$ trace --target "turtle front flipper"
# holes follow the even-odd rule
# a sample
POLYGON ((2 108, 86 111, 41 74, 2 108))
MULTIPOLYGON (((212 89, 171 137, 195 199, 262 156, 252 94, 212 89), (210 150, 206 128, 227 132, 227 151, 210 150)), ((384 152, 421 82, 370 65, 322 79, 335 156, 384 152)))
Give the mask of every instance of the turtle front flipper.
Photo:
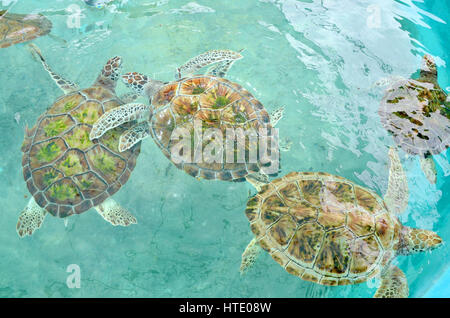
POLYGON ((382 275, 382 279, 381 284, 374 296, 374 298, 407 298, 409 294, 409 290, 406 277, 402 270, 395 266, 390 266, 382 275))
POLYGON ((104 113, 93 126, 90 135, 90 139, 92 140, 100 137, 109 130, 121 125, 130 121, 136 120, 142 117, 149 107, 143 104, 137 103, 131 103, 114 108, 104 113))
POLYGON ((32 197, 25 208, 19 216, 16 228, 17 232, 20 237, 23 237, 27 235, 32 235, 35 230, 39 229, 47 213, 45 209, 41 208, 35 201, 33 197, 32 197))
POLYGON ((384 197, 384 200, 389 209, 389 211, 393 213, 398 214, 402 213, 406 208, 408 204, 409 194, 408 184, 407 179, 399 158, 397 150, 393 146, 389 150, 390 165, 388 187, 387 191, 384 197))
POLYGON ((248 269, 252 267, 255 262, 261 251, 261 249, 257 242, 256 238, 253 238, 251 242, 248 245, 242 255, 242 259, 241 263, 240 270, 241 275, 244 275, 247 271, 248 269))
POLYGON ((420 162, 421 168, 429 182, 432 184, 436 184, 437 176, 436 166, 432 157, 433 156, 426 156, 424 157, 420 157, 420 162))
POLYGON ((127 150, 140 141, 150 136, 150 129, 148 121, 144 121, 133 126, 122 134, 120 138, 118 148, 120 152, 122 152, 127 150))
POLYGON ((228 60, 221 62, 214 66, 209 69, 208 70, 205 74, 223 78, 224 77, 225 77, 227 73, 232 66, 233 64, 236 60, 228 60))
POLYGON ((222 65, 219 65, 216 72, 218 73, 222 70, 225 70, 225 72, 230 68, 234 61, 242 58, 242 56, 239 52, 235 52, 230 50, 211 50, 192 58, 184 64, 177 69, 176 75, 176 79, 179 79, 185 76, 190 76, 196 71, 204 67, 212 64, 222 62, 226 63, 222 65), (228 62, 231 65, 226 65, 228 62))
POLYGON ((62 91, 66 94, 79 90, 79 86, 74 83, 65 79, 59 75, 54 72, 53 71, 46 62, 46 61, 41 52, 39 48, 35 45, 31 43, 28 46, 30 49, 34 57, 38 56, 37 57, 41 62, 45 70, 49 73, 51 77, 62 91))
POLYGON ((246 181, 248 181, 251 185, 255 187, 255 189, 259 192, 263 186, 269 183, 269 177, 265 174, 261 172, 255 172, 257 173, 253 173, 246 176, 246 181))
POLYGON ((94 207, 100 215, 107 221, 111 223, 112 225, 117 226, 128 226, 132 224, 137 224, 136 218, 129 212, 121 206, 114 200, 111 198, 107 198, 104 202, 97 206, 94 207))

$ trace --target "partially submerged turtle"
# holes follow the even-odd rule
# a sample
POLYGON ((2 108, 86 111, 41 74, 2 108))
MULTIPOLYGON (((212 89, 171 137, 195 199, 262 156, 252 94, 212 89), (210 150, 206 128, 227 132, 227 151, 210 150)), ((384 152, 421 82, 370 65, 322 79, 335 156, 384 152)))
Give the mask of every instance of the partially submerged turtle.
POLYGON ((8 13, 7 10, 0 10, 0 48, 5 48, 11 46, 11 45, 29 41, 41 36, 47 35, 51 31, 52 25, 51 21, 39 14, 22 14, 8 13))
POLYGON ((256 238, 251 241, 242 256, 241 273, 245 272, 254 262, 262 246, 288 273, 318 284, 335 286, 360 283, 377 276, 381 276, 381 284, 374 297, 407 297, 409 292, 405 274, 390 262, 398 255, 407 255, 436 248, 441 244, 442 240, 437 234, 431 231, 410 228, 401 224, 397 216, 406 208, 408 200, 407 180, 396 151, 392 147, 389 152, 390 164, 388 191, 383 199, 373 192, 344 178, 326 173, 304 172, 292 172, 267 184, 262 183, 251 176, 247 178, 258 189, 258 193, 248 200, 245 212, 251 224, 251 229, 256 238))
POLYGON ((384 128, 392 134, 396 144, 409 154, 419 156, 422 169, 430 183, 436 183, 436 168, 432 157, 446 150, 450 145, 450 103, 445 92, 440 87, 437 81, 437 69, 433 58, 429 55, 424 55, 418 79, 398 79, 389 86, 380 104, 379 113, 384 128))
POLYGON ((68 81, 53 72, 36 46, 30 45, 33 51, 41 61, 44 67, 65 94, 57 99, 44 114, 39 117, 36 124, 31 130, 27 129, 22 149, 23 153, 22 163, 24 176, 28 189, 33 196, 19 218, 16 228, 19 236, 31 235, 40 226, 47 212, 56 217, 64 218, 74 214, 80 214, 94 207, 103 218, 114 225, 126 226, 137 222, 134 217, 110 197, 128 180, 140 151, 140 142, 123 153, 117 150, 120 135, 130 127, 132 122, 111 130, 101 138, 95 141, 88 139, 92 125, 104 112, 124 104, 123 100, 116 96, 115 90, 122 61, 120 57, 111 58, 103 68, 97 79, 91 87, 80 90, 75 84, 68 81))
POLYGON ((139 141, 151 135, 158 146, 169 160, 193 177, 208 179, 215 179, 231 181, 243 181, 248 174, 260 172, 274 175, 278 173, 279 159, 279 148, 276 130, 271 128, 281 119, 284 108, 280 108, 270 116, 260 102, 249 92, 239 85, 224 78, 225 74, 236 60, 243 58, 240 53, 227 50, 214 50, 202 54, 191 59, 177 70, 177 80, 167 83, 152 79, 136 72, 123 75, 123 81, 137 93, 150 99, 150 105, 131 103, 106 112, 93 127, 90 137, 92 141, 100 137, 110 129, 132 120, 144 119, 122 135, 119 144, 119 150, 123 152, 139 141), (239 128, 244 133, 255 131, 255 139, 247 138, 244 148, 229 142, 226 137, 228 132, 239 134, 239 128), (192 75, 195 71, 215 63, 205 75, 192 75), (275 156, 263 157, 259 151, 264 142, 269 152, 275 156), (180 151, 180 139, 184 141, 184 148, 180 151), (252 150, 257 155, 251 157, 252 150), (183 77, 184 72, 188 75, 183 77), (179 134, 184 134, 181 138, 179 134))

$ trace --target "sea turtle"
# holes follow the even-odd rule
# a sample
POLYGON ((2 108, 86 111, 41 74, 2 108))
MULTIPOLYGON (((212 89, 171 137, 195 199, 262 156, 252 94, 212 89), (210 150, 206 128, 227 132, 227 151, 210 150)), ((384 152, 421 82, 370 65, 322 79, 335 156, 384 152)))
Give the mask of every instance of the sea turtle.
POLYGON ((423 57, 418 79, 396 79, 389 86, 380 104, 379 113, 383 126, 393 136, 394 140, 407 154, 419 156, 422 169, 430 183, 436 184, 436 169, 432 156, 445 151, 450 145, 450 103, 444 90, 440 88, 437 79, 437 71, 434 59, 428 54, 423 57))
POLYGON ((384 200, 372 191, 340 176, 319 172, 292 172, 267 184, 262 183, 250 176, 246 178, 258 189, 258 193, 248 200, 245 213, 250 222, 252 231, 255 236, 242 255, 241 274, 245 272, 254 262, 262 246, 288 273, 318 284, 335 286, 361 283, 377 276, 381 276, 381 284, 374 297, 407 297, 409 292, 405 274, 391 262, 396 255, 405 255, 437 248, 443 240, 435 233, 427 230, 409 228, 401 224, 397 216, 406 208, 408 200, 408 189, 406 177, 396 151, 393 147, 389 150, 390 164, 388 189, 384 200))
POLYGON ((0 10, 0 48, 5 48, 15 44, 29 41, 41 36, 46 35, 51 31, 52 25, 51 21, 39 14, 22 14, 8 13, 7 10, 0 10))
POLYGON ((92 141, 98 138, 110 129, 131 120, 144 119, 121 136, 118 149, 123 152, 137 142, 151 135, 158 146, 169 159, 178 167, 194 177, 212 180, 243 181, 248 174, 259 172, 276 175, 279 167, 279 148, 277 130, 272 128, 281 119, 284 108, 278 109, 270 116, 260 102, 249 92, 239 85, 224 78, 225 74, 236 60, 243 58, 240 53, 227 50, 212 50, 191 59, 176 71, 176 80, 168 83, 155 80, 135 72, 122 75, 124 83, 138 94, 148 97, 151 105, 132 103, 106 112, 93 127, 90 136, 92 141), (195 71, 215 63, 204 75, 192 75, 195 71), (262 144, 267 146, 271 156, 262 156, 262 144), (245 143, 235 145, 233 137, 241 136, 245 143), (250 132, 254 133, 253 138, 243 136, 250 132), (178 142, 178 138, 183 139, 184 143, 178 142), (185 146, 180 152, 180 145, 185 146))
POLYGON ((126 226, 136 222, 135 217, 110 198, 128 179, 135 166, 136 159, 140 152, 140 143, 120 154, 117 149, 120 135, 132 125, 127 123, 110 131, 101 138, 95 141, 88 139, 92 125, 103 113, 124 103, 122 99, 116 96, 115 90, 122 60, 117 56, 109 60, 92 86, 81 90, 73 83, 69 82, 53 72, 36 46, 30 45, 31 49, 57 84, 65 94, 57 99, 37 121, 36 125, 31 129, 26 129, 25 139, 22 146, 23 156, 22 162, 24 179, 30 192, 33 196, 19 218, 16 228, 19 236, 31 235, 40 226, 47 212, 57 217, 64 218, 74 214, 80 214, 94 207, 103 218, 114 225, 126 226))

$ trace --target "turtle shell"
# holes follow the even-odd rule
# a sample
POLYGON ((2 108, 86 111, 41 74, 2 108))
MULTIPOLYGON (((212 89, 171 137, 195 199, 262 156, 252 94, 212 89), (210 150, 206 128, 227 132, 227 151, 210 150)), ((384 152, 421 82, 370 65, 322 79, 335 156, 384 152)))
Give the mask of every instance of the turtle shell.
POLYGON ((135 166, 136 159, 140 151, 140 143, 126 151, 119 153, 118 146, 120 135, 134 123, 131 122, 111 130, 97 140, 91 142, 89 135, 92 126, 103 113, 123 104, 111 91, 99 86, 93 87, 68 94, 61 97, 39 118, 35 126, 31 130, 27 130, 22 148, 23 154, 22 162, 24 179, 30 192, 39 206, 43 207, 54 216, 63 217, 81 213, 101 203, 107 198, 115 193, 128 179, 135 166))
POLYGON ((18 14, 8 13, 0 17, 0 48, 5 48, 18 43, 26 42, 49 33, 52 27, 51 21, 39 14, 18 14))
POLYGON ((450 106, 446 100, 447 97, 445 93, 438 85, 434 83, 409 79, 399 81, 392 85, 386 92, 382 100, 379 110, 379 116, 384 127, 389 133, 393 135, 394 140, 403 150, 412 155, 433 155, 441 153, 450 147, 450 106))
POLYGON ((278 141, 275 129, 271 127, 269 115, 260 102, 249 92, 237 84, 222 78, 205 75, 186 78, 170 83, 161 88, 152 98, 153 114, 151 121, 151 133, 157 145, 163 152, 178 168, 182 169, 192 176, 207 179, 217 179, 231 181, 242 181, 246 175, 262 170, 268 174, 273 175, 278 174, 279 157, 275 156, 261 160, 257 140, 246 137, 245 148, 229 142, 227 133, 232 132, 237 135, 241 132, 247 133, 251 131, 256 133, 260 141, 267 141, 268 153, 278 151, 278 141), (171 139, 176 129, 191 138, 188 146, 195 150, 183 157, 177 156, 177 161, 171 154, 179 154, 176 149, 178 141, 171 139), (217 146, 218 152, 210 151, 213 146, 217 146), (221 137, 212 137, 217 132, 221 137), (198 142, 201 134, 204 138, 198 142), (199 161, 198 154, 202 155, 199 161))
POLYGON ((375 276, 391 260, 398 245, 398 237, 401 226, 397 218, 389 213, 382 199, 375 193, 344 178, 320 172, 293 172, 283 177, 276 179, 261 188, 260 192, 250 198, 247 204, 246 214, 251 224, 251 228, 259 243, 286 271, 303 279, 325 285, 343 285, 359 283, 375 276))

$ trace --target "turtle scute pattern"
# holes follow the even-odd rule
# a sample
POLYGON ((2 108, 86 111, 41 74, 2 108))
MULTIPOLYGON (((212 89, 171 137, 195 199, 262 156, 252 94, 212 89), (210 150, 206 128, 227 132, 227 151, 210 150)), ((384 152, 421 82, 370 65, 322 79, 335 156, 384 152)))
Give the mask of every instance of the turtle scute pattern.
POLYGON ((0 48, 5 48, 12 45, 28 41, 47 34, 51 31, 52 23, 48 19, 41 15, 35 14, 20 14, 6 13, 6 15, 0 16, 0 48))
POLYGON ((109 131, 98 140, 90 141, 89 134, 92 126, 103 113, 122 104, 112 92, 99 86, 90 88, 65 95, 58 99, 38 120, 35 126, 31 130, 27 130, 22 148, 23 153, 23 174, 29 190, 34 197, 37 204, 52 214, 59 217, 65 217, 75 213, 79 214, 101 203, 116 192, 128 179, 135 165, 136 158, 140 151, 140 143, 125 152, 119 153, 118 146, 120 135, 134 123, 129 123, 109 131))
POLYGON ((388 132, 393 135, 395 142, 411 155, 417 155, 438 154, 450 147, 450 104, 446 101, 447 97, 444 91, 436 84, 424 81, 409 79, 399 81, 389 88, 384 97, 379 110, 379 114, 383 125, 388 132))
MULTIPOLYGON (((269 115, 260 102, 239 85, 225 79, 208 76, 197 76, 176 81, 161 88, 152 101, 155 108, 153 116, 151 133, 157 144, 168 158, 173 161, 171 155, 175 142, 171 140, 172 133, 178 128, 183 130, 191 135, 191 145, 194 149, 201 146, 205 151, 209 145, 207 140, 202 144, 194 145, 195 134, 200 128, 202 132, 209 128, 219 129, 222 134, 223 140, 221 145, 225 145, 225 138, 227 129, 233 129, 238 135, 241 127, 243 133, 252 129, 257 133, 259 128, 267 128, 267 138, 270 142, 269 146, 273 150, 278 147, 277 141, 274 137, 269 115), (195 129, 195 122, 200 122, 201 127, 195 129)), ((203 157, 202 162, 196 163, 193 150, 191 154, 191 162, 173 163, 179 168, 184 170, 190 175, 207 179, 215 179, 241 181, 250 173, 259 171, 262 166, 268 165, 272 162, 261 162, 257 153, 258 159, 256 163, 251 163, 249 159, 251 154, 250 149, 259 149, 254 139, 246 137, 246 143, 244 151, 239 151, 239 147, 234 148, 233 158, 227 159, 227 150, 217 155, 222 158, 221 162, 217 162, 216 157, 203 157), (239 163, 237 158, 245 158, 245 163, 239 163)))
POLYGON ((383 200, 370 190, 356 185, 347 179, 325 173, 293 172, 262 187, 261 191, 248 200, 246 214, 251 224, 251 228, 259 243, 286 271, 303 279, 325 285, 343 285, 359 283, 377 275, 393 256, 393 250, 398 239, 397 234, 400 228, 400 222, 389 214, 383 200))

